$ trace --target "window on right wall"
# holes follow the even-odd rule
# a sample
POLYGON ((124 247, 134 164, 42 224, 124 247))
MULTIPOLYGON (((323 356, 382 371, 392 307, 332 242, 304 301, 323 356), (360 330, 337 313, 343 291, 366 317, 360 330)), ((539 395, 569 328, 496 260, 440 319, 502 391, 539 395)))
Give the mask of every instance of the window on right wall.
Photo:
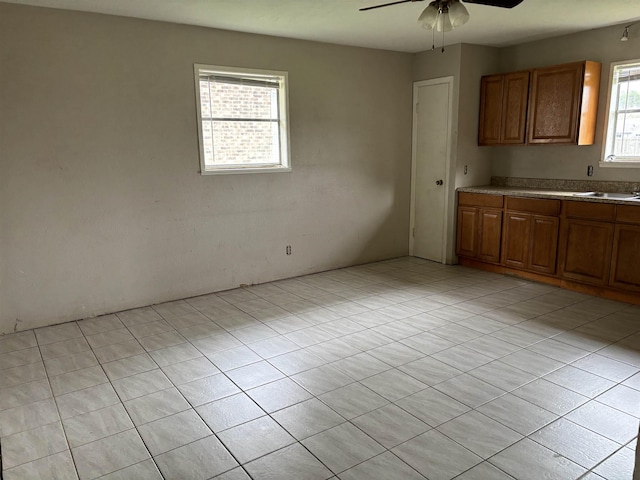
POLYGON ((601 166, 613 166, 640 167, 640 59, 629 61, 612 63, 611 68, 605 145, 601 166))

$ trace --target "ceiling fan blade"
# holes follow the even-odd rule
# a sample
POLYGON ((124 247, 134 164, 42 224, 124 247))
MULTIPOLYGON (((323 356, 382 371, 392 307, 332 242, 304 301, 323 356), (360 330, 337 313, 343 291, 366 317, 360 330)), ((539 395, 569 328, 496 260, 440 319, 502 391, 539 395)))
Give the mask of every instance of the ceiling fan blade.
POLYGON ((468 3, 484 5, 497 7, 508 8, 512 8, 520 4, 524 0, 464 0, 465 3, 468 3))
POLYGON ((380 8, 398 4, 410 2, 420 1, 422 0, 398 0, 400 1, 396 1, 384 4, 368 7, 360 8, 359 11, 365 11, 380 8))

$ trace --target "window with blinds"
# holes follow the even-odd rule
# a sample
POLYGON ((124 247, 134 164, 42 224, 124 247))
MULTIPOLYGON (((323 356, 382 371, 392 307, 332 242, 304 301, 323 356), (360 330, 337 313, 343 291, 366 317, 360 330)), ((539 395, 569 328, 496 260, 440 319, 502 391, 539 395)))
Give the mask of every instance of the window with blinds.
POLYGON ((640 60, 613 63, 611 70, 609 103, 604 156, 604 165, 630 166, 635 163, 640 167, 640 60))
POLYGON ((199 65, 195 65, 195 71, 201 170, 202 174, 290 171, 287 111, 287 72, 282 72, 199 65))

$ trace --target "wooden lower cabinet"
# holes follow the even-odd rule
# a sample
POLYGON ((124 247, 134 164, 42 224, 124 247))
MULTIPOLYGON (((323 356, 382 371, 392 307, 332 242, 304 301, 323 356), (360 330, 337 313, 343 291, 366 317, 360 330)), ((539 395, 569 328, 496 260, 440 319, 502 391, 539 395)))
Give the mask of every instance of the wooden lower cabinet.
POLYGON ((463 264, 501 273, 509 273, 567 288, 640 305, 640 212, 640 206, 566 200, 559 200, 464 193, 460 193, 457 226, 457 253, 463 264))
POLYGON ((502 210, 479 209, 479 232, 478 236, 479 240, 477 258, 488 263, 500 263, 501 244, 502 224, 502 210))
POLYGON ((559 218, 555 217, 539 216, 533 216, 531 222, 530 248, 528 258, 528 269, 537 272, 547 274, 554 274, 556 270, 557 251, 559 230, 559 218))
POLYGON ((560 273, 562 277, 580 282, 603 286, 608 284, 610 270, 614 231, 614 224, 606 222, 569 218, 564 220, 562 227, 561 240, 560 273))
POLYGON ((555 274, 557 253, 559 224, 560 202, 556 200, 536 199, 528 199, 516 197, 507 197, 506 203, 505 222, 503 234, 503 251, 502 262, 505 266, 545 274, 555 274))
POLYGON ((457 228, 457 234, 456 249, 457 255, 467 257, 475 258, 478 252, 479 216, 479 209, 475 207, 462 207, 458 207, 457 228))
POLYGON ((484 262, 496 264, 500 262, 501 242, 502 234, 503 196, 499 195, 468 193, 461 192, 458 196, 458 205, 456 252, 458 256, 480 260, 484 262))
POLYGON ((527 263, 531 221, 530 215, 510 212, 506 212, 505 217, 505 222, 503 246, 503 263, 507 266, 522 269, 526 269, 527 263))
POLYGON ((461 206, 458 210, 457 235, 457 255, 471 258, 475 258, 490 263, 500 263, 500 248, 502 228, 502 211, 500 210, 461 206))
POLYGON ((547 274, 555 274, 556 268, 559 218, 518 213, 506 212, 505 216, 505 225, 503 249, 503 262, 505 266, 547 274))
POLYGON ((640 291, 640 225, 634 225, 618 224, 615 228, 613 247, 613 254, 609 284, 613 287, 629 290, 640 291))

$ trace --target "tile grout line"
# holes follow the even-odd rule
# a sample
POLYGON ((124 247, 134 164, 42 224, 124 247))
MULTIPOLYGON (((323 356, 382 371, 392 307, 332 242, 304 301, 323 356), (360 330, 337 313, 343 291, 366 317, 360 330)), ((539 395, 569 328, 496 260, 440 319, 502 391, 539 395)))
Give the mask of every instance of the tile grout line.
MULTIPOLYGON (((53 391, 50 378, 46 366, 45 361, 42 355, 41 346, 37 336, 34 329, 34 335, 43 366, 48 385, 51 392, 51 398, 55 406, 58 417, 58 421, 64 435, 65 442, 70 456, 77 476, 77 467, 76 460, 72 452, 66 430, 62 421, 62 416, 61 416, 56 396, 53 391)), ((78 329, 77 322, 73 322, 78 329)))
MULTIPOLYGON (((505 356, 509 355, 518 351, 524 350, 535 344, 552 338, 563 333, 580 328, 580 326, 577 326, 570 330, 564 330, 561 332, 555 334, 555 335, 542 339, 537 342, 535 342, 524 347, 517 345, 520 349, 515 351, 509 354, 505 355, 502 357, 498 357, 497 359, 493 359, 489 362, 483 365, 497 361, 505 356)), ((392 318, 388 321, 383 323, 368 327, 364 326, 364 329, 360 331, 371 331, 371 330, 375 331, 375 329, 380 327, 384 325, 390 324, 399 321, 403 321, 411 317, 406 317, 402 318, 392 318)), ((507 329, 506 328, 514 327, 524 322, 529 321, 552 312, 554 312, 568 307, 566 306, 561 306, 563 307, 558 307, 558 308, 549 312, 546 312, 540 315, 525 319, 517 324, 505 324, 505 327, 503 327, 499 330, 507 329)), ((229 334, 233 337, 240 341, 241 346, 251 349, 251 343, 256 343, 254 342, 249 343, 242 340, 234 335, 234 330, 227 330, 226 328, 222 327, 221 327, 224 331, 225 332, 229 334)), ((301 348, 298 350, 304 350, 313 346, 322 344, 323 343, 334 340, 343 338, 343 337, 347 335, 344 335, 340 336, 332 336, 332 338, 328 340, 323 341, 312 344, 305 347, 298 345, 301 348)), ((389 306, 398 305, 402 305, 407 302, 394 302, 389 305, 371 309, 371 308, 367 311, 372 312, 374 312, 388 307, 389 306)), ((263 361, 272 366, 280 371, 276 366, 271 364, 270 359, 283 355, 286 355, 286 353, 272 357, 266 358, 258 354, 262 359, 258 361, 262 362, 263 361)), ((185 343, 190 345, 196 348, 200 354, 203 354, 203 357, 208 359, 211 363, 211 359, 203 352, 197 347, 195 347, 190 339, 185 339, 185 343)), ((226 372, 221 371, 220 373, 224 373, 226 378, 239 388, 240 392, 244 393, 242 394, 247 394, 247 391, 252 389, 245 390, 241 388, 229 377, 226 374, 226 372)), ((150 357, 156 366, 162 371, 162 367, 159 366, 153 357, 149 354, 149 350, 143 347, 143 349, 146 353, 145 354, 150 357)), ((251 313, 246 312, 244 312, 245 314, 253 317, 260 324, 269 327, 268 323, 261 320, 252 316, 251 313)), ((399 341, 401 344, 401 340, 405 338, 410 338, 411 336, 407 337, 403 337, 403 338, 398 340, 390 337, 387 337, 389 341, 390 342, 386 344, 398 343, 399 341)), ((588 322, 582 325, 586 325, 601 319, 614 313, 616 312, 611 312, 588 322)), ((458 320, 454 321, 447 319, 443 319, 448 322, 447 325, 454 325, 465 320, 465 319, 458 320)), ((303 327, 303 329, 305 328, 309 328, 316 327, 325 323, 327 323, 333 320, 331 320, 324 322, 314 323, 307 327, 303 327)), ((615 341, 605 340, 610 343, 608 344, 611 345, 617 343, 625 338, 632 336, 636 334, 630 334, 625 337, 622 338, 615 341)), ((284 374, 284 378, 287 378, 295 382, 303 388, 305 388, 305 387, 297 383, 296 380, 291 377, 293 376, 288 375, 284 372, 280 372, 284 374)), ((355 380, 349 384, 347 385, 352 385, 355 383, 357 383, 364 386, 364 387, 369 389, 370 388, 360 382, 363 380, 355 380)), ((615 382, 614 380, 613 384, 615 385, 610 388, 614 388, 617 386, 622 384, 627 379, 623 379, 623 380, 615 382)), ((481 367, 481 366, 476 367, 470 370, 466 370, 462 373, 452 378, 455 378, 465 373, 469 373, 474 370, 481 367)), ((423 358, 432 357, 433 354, 427 355, 422 352, 418 351, 415 352, 420 353, 422 359, 423 358)), ((598 350, 591 352, 587 353, 585 357, 596 353, 597 352, 607 347, 605 346, 606 347, 602 347, 598 350)), ((310 392, 312 396, 312 398, 314 398, 322 402, 330 408, 332 408, 317 397, 319 396, 313 394, 310 392)), ((358 426, 352 423, 353 418, 352 420, 347 420, 343 423, 348 423, 354 426, 360 430, 361 431, 362 431, 358 426)), ((481 312, 480 314, 470 311, 469 313, 473 314, 468 318, 472 318, 474 316, 481 316, 482 314, 481 312)), ((348 358, 352 356, 359 355, 360 353, 364 353, 371 349, 369 349, 343 358, 343 359, 348 358)), ((399 368, 397 366, 389 365, 390 369, 386 371, 394 370, 396 370, 399 368)), ((312 368, 303 370, 300 372, 298 372, 295 374, 305 372, 320 367, 312 367, 312 368)), ((561 367, 557 367, 559 368, 563 368, 565 366, 572 365, 572 363, 567 363, 563 361, 559 362, 565 364, 561 367)), ((106 375, 106 371, 104 369, 102 362, 98 362, 104 374, 106 375)), ((187 400, 187 401, 191 407, 192 410, 196 411, 196 414, 200 415, 199 414, 193 405, 187 400)), ((336 362, 327 362, 322 359, 325 362, 321 365, 323 366, 330 365, 336 362)), ((549 372, 544 375, 540 376, 530 382, 527 383, 527 384, 538 379, 540 379, 552 372, 549 372)), ((282 428, 283 428, 271 415, 271 414, 265 412, 268 417, 273 419, 282 428)), ((299 440, 295 439, 296 440, 292 445, 296 443, 300 444, 308 451, 304 445, 299 440)), ((442 308, 448 308, 456 305, 456 303, 454 303, 441 307, 442 308)), ((481 332, 477 332, 481 334, 477 338, 491 335, 481 332)), ((396 402, 389 401, 386 398, 387 402, 386 406, 387 405, 395 405, 396 402)), ((346 316, 346 317, 341 315, 341 317, 336 320, 349 319, 350 316, 346 316)), ((560 416, 559 417, 559 418, 563 418, 567 415, 574 410, 572 410, 560 416)), ((585 300, 579 300, 570 305, 575 305, 583 302, 585 300)), ((512 392, 512 391, 522 387, 524 385, 522 385, 514 389, 509 391, 502 394, 501 396, 502 396, 506 393, 512 392)), ((116 392, 121 404, 124 405, 124 403, 121 398, 117 391, 116 392)), ((548 293, 543 293, 535 297, 531 297, 531 299, 546 295, 549 293, 547 292, 548 293)), ((595 398, 587 397, 588 398, 587 402, 594 401, 596 401, 595 398)), ((178 330, 178 329, 173 328, 173 332, 174 331, 178 333, 178 335, 182 336, 182 335, 178 330)), ((177 388, 177 386, 171 379, 170 382, 174 388, 177 388)), ((330 291, 326 291, 328 295, 335 295, 335 293, 330 291)), ((49 383, 50 384, 49 378, 49 376, 45 368, 45 373, 47 377, 47 379, 49 383)), ((420 390, 421 391, 434 387, 434 385, 428 385, 426 389, 420 390)), ((456 346, 464 345, 464 343, 459 343, 461 344, 457 344, 449 348, 453 348, 456 346)), ((278 334, 277 337, 283 337, 288 338, 283 334, 278 334)), ((515 304, 520 303, 525 302, 529 300, 524 300, 522 301, 512 303, 515 304)), ((107 376, 107 380, 111 385, 112 383, 111 379, 107 376)), ((459 289, 459 287, 456 287, 448 291, 453 291, 459 289)), ((134 334, 134 337, 138 343, 139 345, 139 339, 134 334)), ((55 395, 53 396, 57 408, 57 401, 55 395)), ((160 316, 166 323, 167 319, 161 315, 160 316)), ((476 411, 476 409, 480 406, 473 408, 469 411, 476 411)), ((515 286, 510 289, 522 288, 519 286, 515 286)), ((481 295, 483 296, 476 297, 474 298, 478 299, 488 295, 481 295)), ((215 321, 208 317, 211 322, 212 322, 217 325, 215 321)), ((457 302, 458 303, 463 303, 470 300, 463 300, 465 301, 457 302)), ((86 334, 85 336, 84 331, 81 332, 86 340, 86 334)), ((431 330, 423 330, 422 333, 428 332, 431 330)), ((312 311, 318 310, 325 307, 321 307, 317 309, 311 310, 312 311)), ((202 315, 202 312, 196 308, 194 307, 196 311, 200 312, 202 315)), ((430 295, 423 297, 419 297, 422 298, 427 298, 432 295, 430 295)), ((274 382, 270 381, 263 385, 269 384, 274 382)), ((635 375, 635 373, 627 377, 628 378, 629 378, 635 375)), ((279 306, 274 304, 275 307, 280 308, 282 308, 279 306)), ((125 326, 130 333, 131 333, 127 326, 125 324, 125 326)), ((548 358, 546 354, 540 354, 548 358)), ((587 372, 592 374, 593 375, 600 376, 592 373, 587 371, 587 372)), ((435 429, 438 427, 432 427, 429 429, 435 429)), ((490 310, 488 311, 493 311, 499 309, 498 307, 497 309, 490 310)), ((212 336, 207 336, 210 337, 214 337, 217 335, 210 335, 212 336)), ((58 416, 60 416, 60 413, 58 408, 58 416)), ((137 431, 137 425, 136 427, 134 423, 134 427, 137 431)), ((385 449, 385 451, 389 451, 390 453, 390 449, 385 449)), ((90 344, 91 351, 93 351, 93 346, 92 348, 90 344)), ((398 291, 398 287, 393 290, 398 291)), ((562 385, 558 385, 562 388, 567 388, 565 387, 560 386, 562 385)), ((489 400, 489 402, 495 400, 496 399, 491 399, 493 400, 489 400)), ((214 431, 212 434, 217 436, 214 431)), ((375 283, 371 285, 377 285, 379 284, 375 283)), ((296 315, 295 313, 291 313, 291 315, 296 315)), ((603 394, 605 392, 601 392, 599 395, 603 394)), ((528 436, 524 436, 523 438, 528 438, 528 436)), ((256 459, 252 459, 251 461, 258 460, 256 459)), ((344 284, 348 287, 348 283, 344 284)), ((374 376, 378 374, 374 374, 370 376, 374 376)), ((364 432, 363 433, 368 436, 369 435, 364 432)), ((487 461, 489 459, 485 460, 483 458, 483 461, 487 461)), ((264 299, 262 300, 264 300, 268 302, 268 300, 264 299)), ((262 341, 262 339, 258 340, 256 341, 262 341)), ((572 346, 574 345, 567 344, 567 345, 572 346)), ((411 414, 412 413, 408 412, 407 413, 411 415, 411 414)), ((170 346, 168 347, 162 347, 165 348, 169 348, 170 346)), ((558 369, 555 369, 551 371, 554 371, 558 369)), ((338 387, 339 388, 337 389, 342 388, 344 387, 338 387)), ((368 413, 366 413, 362 415, 366 415, 368 413)), ((131 419, 129 414, 129 418, 131 421, 131 419)), ((353 316, 358 314, 353 314, 355 315, 350 315, 353 316)), ((381 333, 380 332, 376 332, 379 334, 381 333)), ((608 359, 609 357, 604 356, 608 359)), ((51 387, 49 384, 49 388, 52 388, 51 387)), ((497 293, 495 294, 499 293, 501 292, 495 292, 497 293)), ((236 305, 230 304, 231 305, 235 306, 236 305)), ((419 334, 421 333, 417 334, 415 335, 421 335, 419 334)), ((385 336, 386 335, 382 334, 381 335, 385 336)), ((557 361, 558 360, 552 359, 553 360, 557 361)), ((364 379, 368 378, 370 377, 364 377, 366 378, 364 379)), ((66 436, 66 431, 65 433, 65 438, 66 436)), ((190 297, 193 298, 197 298, 195 297, 190 297)), ((257 312, 252 312, 252 313, 256 313, 257 312)), ((123 357, 126 358, 130 358, 128 357, 123 357)), ((573 367, 576 368, 580 368, 578 367, 573 367)), ((485 404, 488 403, 488 402, 485 402, 485 404)), ((412 287, 408 287, 406 288, 410 288, 412 287)), ((241 302, 239 303, 243 303, 245 302, 241 302)), ((301 313, 305 313, 307 312, 303 312, 301 313)), ((252 327, 248 327, 246 328, 250 328, 252 327)), ((222 350, 220 351, 224 351, 226 350, 222 350)), ((477 353, 481 353, 483 352, 479 352, 477 353)), ((624 363, 626 362, 622 362, 620 363, 624 363)), ((239 367, 237 368, 241 368, 243 367, 239 367)), ((279 380, 275 380, 273 381, 277 381, 279 380)), ((283 408, 287 408, 289 407, 285 407, 283 408)), ((467 448, 463 446, 465 449, 467 448)), ((259 457, 257 458, 261 458, 263 457, 259 457)), ((486 313, 486 310, 485 312, 482 313, 486 313)), ((579 405, 578 407, 575 408, 579 408, 579 405)), ((153 308, 153 306, 150 307, 153 308)), ((500 390, 502 390, 501 387, 500 390)), ((403 411, 405 411, 404 408, 403 411)), ((625 448, 625 446, 622 447, 625 448)), ((153 458, 152 455, 151 458, 153 458)), ((44 363, 43 366, 44 368, 44 363)), ((374 411, 376 410, 375 408, 374 411)), ((128 410, 127 413, 128 415, 128 410)))
MULTIPOLYGON (((105 376, 107 382, 111 387, 119 400, 122 407, 124 411, 136 432, 136 434, 141 441, 147 451, 149 457, 154 463, 158 472, 160 472, 160 474, 164 479, 164 476, 157 465, 154 458, 139 432, 128 411, 125 406, 123 401, 120 395, 114 386, 111 379, 104 368, 103 363, 96 357, 96 359, 101 370, 105 376)), ((95 349, 88 340, 87 336, 80 326, 78 326, 82 334, 90 349, 95 357, 95 349)), ((102 437, 86 444, 85 445, 110 437, 132 430, 130 429, 126 430, 102 437)), ((123 325, 126 330, 133 336, 128 328, 116 314, 116 317, 123 325)), ((146 461, 146 459, 131 465, 128 465, 119 470, 123 470, 139 463, 146 461)), ((134 335, 134 338, 140 347, 144 349, 136 337, 134 335)), ((108 330, 98 333, 107 333, 114 330, 108 330)), ((101 410, 104 408, 110 408, 108 407, 104 407, 93 411, 93 412, 101 410)), ((157 365, 154 359, 150 356, 149 356, 153 362, 157 365)), ((114 472, 109 472, 103 476, 108 475, 114 472)), ((113 344, 103 345, 105 347, 113 344)), ((130 357, 123 357, 126 358, 132 358, 130 357)), ((101 348, 100 346, 95 348, 101 348)), ((74 463, 75 461, 75 455, 74 457, 74 463)), ((66 429, 65 432, 66 435, 66 429)))

